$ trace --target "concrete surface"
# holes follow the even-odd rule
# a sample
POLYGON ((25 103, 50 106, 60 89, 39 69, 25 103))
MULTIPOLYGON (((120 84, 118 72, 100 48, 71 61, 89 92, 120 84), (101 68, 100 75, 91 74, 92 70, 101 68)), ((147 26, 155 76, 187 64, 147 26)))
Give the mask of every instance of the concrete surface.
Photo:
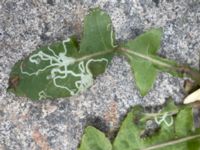
POLYGON ((45 100, 47 101, 33 102, 28 99, 16 97, 12 94, 6 91, 10 71, 15 62, 31 53, 37 46, 63 39, 73 34, 79 35, 82 31, 82 22, 89 9, 97 6, 108 12, 112 19, 116 35, 117 41, 124 41, 128 39, 133 38, 145 30, 152 27, 163 27, 164 33, 162 47, 159 52, 161 56, 176 60, 181 63, 186 63, 194 67, 198 68, 199 64, 200 34, 200 0, 98 0, 87 0, 83 1, 69 0, 46 0, 42 2, 38 0, 1 0, 0 3, 0 150, 76 150, 85 127, 88 124, 93 125, 106 132, 111 132, 119 126, 119 122, 127 112, 131 106, 140 103, 146 106, 157 105, 163 104, 166 98, 171 97, 177 101, 181 101, 183 97, 183 80, 173 77, 166 73, 162 73, 158 76, 153 89, 143 99, 139 94, 137 90, 127 61, 123 58, 115 57, 104 75, 99 76, 94 85, 88 90, 80 95, 68 98, 57 99, 53 101, 45 100))

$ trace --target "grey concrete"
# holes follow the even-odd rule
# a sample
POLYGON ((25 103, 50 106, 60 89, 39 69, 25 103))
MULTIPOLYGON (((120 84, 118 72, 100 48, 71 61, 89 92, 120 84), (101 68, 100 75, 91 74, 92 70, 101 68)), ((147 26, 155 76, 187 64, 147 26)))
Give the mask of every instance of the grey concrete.
POLYGON ((0 150, 44 150, 48 149, 55 150, 75 150, 80 141, 83 130, 86 125, 91 124, 104 131, 111 132, 118 127, 120 119, 122 119, 131 106, 140 103, 146 106, 163 104, 166 98, 171 97, 177 101, 181 101, 183 97, 183 80, 173 77, 166 73, 161 73, 157 78, 155 85, 148 95, 142 98, 136 88, 130 67, 124 58, 115 57, 104 75, 99 76, 94 85, 83 94, 69 98, 64 98, 51 101, 48 100, 37 102, 30 101, 29 99, 16 97, 12 94, 6 91, 10 71, 15 62, 26 56, 30 53, 39 45, 41 45, 65 38, 73 34, 79 35, 82 31, 82 22, 89 9, 97 6, 108 12, 111 17, 113 22, 117 40, 122 41, 132 38, 149 28, 154 27, 163 27, 164 33, 162 47, 159 52, 161 56, 176 60, 180 63, 186 63, 197 68, 199 64, 200 34, 200 0, 106 0, 88 0, 84 1, 68 0, 46 0, 42 3, 38 0, 1 0, 0 3, 0 150))

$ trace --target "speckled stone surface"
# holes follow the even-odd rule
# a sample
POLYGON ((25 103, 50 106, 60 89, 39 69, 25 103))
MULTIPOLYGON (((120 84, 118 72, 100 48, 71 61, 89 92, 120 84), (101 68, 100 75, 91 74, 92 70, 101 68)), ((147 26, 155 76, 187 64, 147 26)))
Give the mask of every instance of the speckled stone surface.
POLYGON ((131 106, 140 103, 146 106, 157 105, 163 104, 166 98, 171 97, 177 101, 181 101, 183 97, 183 79, 176 78, 166 73, 159 74, 153 88, 148 95, 142 98, 136 88, 130 68, 125 58, 115 57, 104 75, 99 76, 92 87, 82 94, 74 97, 68 98, 57 99, 53 101, 30 101, 29 99, 16 97, 12 94, 6 91, 10 71, 15 62, 31 53, 37 46, 64 39, 73 34, 80 35, 82 31, 82 22, 84 17, 90 8, 99 7, 106 11, 111 16, 116 34, 117 41, 125 41, 136 36, 146 30, 152 27, 161 27, 165 30, 161 48, 159 54, 165 57, 176 60, 180 63, 186 63, 194 67, 198 68, 199 64, 200 34, 200 0, 98 0, 87 0, 83 1, 71 0, 45 0, 42 2, 38 0, 1 0, 0 3, 0 150, 76 150, 86 125, 93 125, 106 132, 111 132, 119 126, 119 122, 124 116, 131 106))

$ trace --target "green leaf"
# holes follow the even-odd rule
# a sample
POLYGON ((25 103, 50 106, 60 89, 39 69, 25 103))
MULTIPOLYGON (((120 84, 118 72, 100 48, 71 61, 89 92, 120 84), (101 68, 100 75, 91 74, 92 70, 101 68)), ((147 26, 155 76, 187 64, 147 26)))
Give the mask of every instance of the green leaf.
POLYGON ((111 150, 112 148, 112 146, 110 142, 101 131, 98 130, 93 127, 90 126, 85 129, 85 134, 83 135, 80 147, 78 150, 111 150))
POLYGON ((151 88, 152 87, 157 75, 158 71, 164 71, 169 73, 173 75, 174 76, 182 77, 186 76, 191 78, 192 79, 199 85, 200 85, 200 75, 199 71, 186 65, 180 65, 175 62, 176 61, 166 59, 158 56, 156 53, 159 48, 160 48, 160 44, 162 35, 162 30, 160 29, 151 29, 142 34, 134 39, 129 41, 125 44, 118 48, 120 54, 125 55, 128 59, 131 66, 131 68, 135 78, 136 84, 139 89, 142 96, 146 95, 147 93, 151 88))
POLYGON ((160 44, 161 40, 162 32, 160 29, 152 29, 141 35, 137 37, 133 40, 131 40, 126 44, 123 46, 126 48, 128 48, 131 53, 134 52, 134 55, 127 55, 136 81, 136 85, 137 85, 140 91, 142 96, 146 95, 149 90, 152 86, 154 81, 155 81, 157 73, 157 70, 151 61, 151 55, 155 55, 157 50, 160 48, 160 44), (140 58, 143 57, 145 58, 140 58))
POLYGON ((114 36, 112 28, 112 26, 110 18, 107 13, 104 12, 97 8, 93 10, 89 14, 85 19, 84 24, 84 33, 83 38, 81 41, 80 48, 80 52, 84 54, 84 53, 88 54, 89 53, 96 53, 97 51, 101 51, 110 50, 117 46, 114 45, 114 36))
POLYGON ((169 103, 168 106, 159 113, 155 114, 148 114, 143 111, 138 111, 138 106, 133 108, 133 109, 127 116, 123 123, 113 144, 113 150, 155 150, 153 149, 160 150, 177 150, 177 148, 183 150, 198 150, 200 147, 200 130, 198 129, 195 130, 192 119, 192 112, 191 108, 187 107, 179 111, 172 103, 169 103), (160 128, 156 130, 152 133, 152 129, 146 127, 147 123, 146 120, 150 120, 155 123, 160 125, 160 128), (145 138, 142 138, 142 133, 147 135, 145 138))
POLYGON ((79 93, 90 87, 93 83, 94 78, 101 73, 105 71, 107 65, 111 60, 113 56, 114 40, 114 36, 112 28, 111 21, 108 15, 104 12, 99 9, 93 9, 86 17, 84 23, 84 30, 83 37, 80 44, 80 51, 77 45, 77 41, 71 38, 45 47, 40 48, 34 52, 28 57, 16 63, 11 72, 9 82, 9 90, 20 96, 25 96, 30 98, 34 100, 40 99, 53 98, 64 97, 74 95, 79 93))
MULTIPOLYGON (((81 55, 90 54, 95 56, 96 55, 101 54, 98 58, 103 60, 106 59, 109 61, 112 59, 115 46, 114 43, 115 38, 114 33, 112 27, 112 23, 110 18, 107 13, 106 13, 98 8, 91 10, 91 13, 85 18, 84 23, 84 32, 83 37, 80 44, 80 53, 81 55)), ((97 62, 98 63, 91 63, 90 68, 95 78, 99 74, 104 72, 104 67, 101 63, 97 62)))

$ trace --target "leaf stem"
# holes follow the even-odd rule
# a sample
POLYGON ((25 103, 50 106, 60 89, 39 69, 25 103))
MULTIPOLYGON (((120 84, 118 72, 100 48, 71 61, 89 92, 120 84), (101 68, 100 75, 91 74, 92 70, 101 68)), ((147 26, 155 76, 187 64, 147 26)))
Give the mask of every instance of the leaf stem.
POLYGON ((156 64, 160 66, 167 67, 165 68, 170 68, 175 67, 170 64, 168 64, 164 62, 160 61, 156 59, 155 59, 149 55, 144 55, 140 53, 136 52, 126 48, 122 48, 122 47, 119 49, 128 53, 136 56, 151 62, 151 63, 156 64))

